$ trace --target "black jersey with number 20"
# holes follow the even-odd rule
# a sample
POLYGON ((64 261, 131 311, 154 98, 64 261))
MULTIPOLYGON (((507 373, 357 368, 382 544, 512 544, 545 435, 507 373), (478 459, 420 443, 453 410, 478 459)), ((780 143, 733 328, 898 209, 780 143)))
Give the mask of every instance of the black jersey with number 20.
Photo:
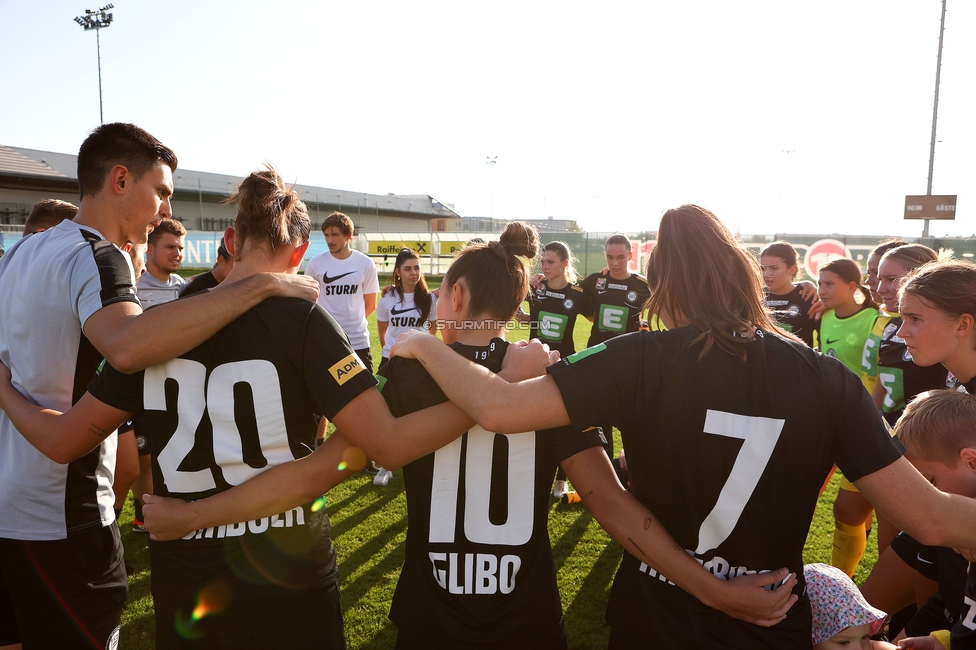
MULTIPOLYGON (((570 427, 510 435, 497 434, 475 427, 448 445, 404 467, 409 519, 405 559, 389 617, 399 627, 398 648, 566 648, 561 609, 547 526, 550 491, 557 463, 581 451, 602 444, 600 433, 573 433, 570 427)), ((394 357, 381 373, 388 378, 381 390, 395 417, 448 401, 420 363, 394 357)), ((486 346, 453 345, 454 350, 497 373, 509 343, 495 338, 486 346)))
MULTIPOLYGON (((267 469, 311 454, 317 427, 313 413, 331 418, 356 396, 375 385, 375 380, 363 367, 333 319, 317 303, 291 298, 271 298, 249 310, 201 345, 178 358, 128 376, 108 366, 88 387, 93 396, 114 407, 142 415, 152 428, 152 466, 155 494, 190 500, 204 498, 240 484, 267 469)), ((181 540, 151 544, 153 594, 183 596, 204 578, 225 580, 236 599, 256 599, 327 585, 336 579, 335 556, 325 509, 306 504, 284 513, 251 521, 195 531, 181 540)))
MULTIPOLYGON (((872 401, 856 377, 836 361, 774 334, 760 332, 746 344, 747 360, 736 358, 716 346, 700 361, 699 331, 690 326, 663 332, 640 332, 623 336, 577 354, 550 367, 574 428, 580 430, 612 418, 620 423, 633 491, 682 545, 714 575, 724 578, 787 567, 802 577, 802 552, 821 486, 835 461, 852 481, 887 466, 901 456, 872 401)), ((738 621, 701 603, 632 556, 626 553, 614 582, 606 618, 612 629, 611 647, 646 647, 650 639, 667 639, 669 647, 702 649, 727 648, 810 649, 811 617, 809 601, 803 596, 783 622, 769 629, 738 621)))

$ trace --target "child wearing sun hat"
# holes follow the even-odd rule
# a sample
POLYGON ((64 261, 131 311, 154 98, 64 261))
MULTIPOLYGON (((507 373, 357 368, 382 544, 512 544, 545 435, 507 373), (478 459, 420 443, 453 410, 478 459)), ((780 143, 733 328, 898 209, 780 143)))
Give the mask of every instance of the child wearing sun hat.
POLYGON ((812 610, 812 644, 814 650, 854 649, 861 650, 895 649, 896 646, 883 642, 871 641, 869 637, 876 634, 884 624, 886 613, 871 606, 864 598, 850 577, 840 569, 824 564, 810 564, 804 566, 804 576, 812 610))

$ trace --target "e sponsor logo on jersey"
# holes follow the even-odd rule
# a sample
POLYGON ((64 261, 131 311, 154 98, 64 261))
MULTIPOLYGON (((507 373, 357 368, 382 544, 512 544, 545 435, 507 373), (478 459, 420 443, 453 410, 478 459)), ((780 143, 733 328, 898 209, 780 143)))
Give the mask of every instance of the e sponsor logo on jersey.
POLYGON ((539 313, 539 323, 538 332, 539 336, 545 339, 555 341, 561 341, 565 335, 569 318, 564 315, 543 311, 539 313))
POLYGON ((364 366, 356 354, 352 353, 329 368, 329 372, 340 387, 350 379, 364 370, 364 366))
POLYGON ((629 314, 629 308, 604 304, 599 307, 598 321, 597 325, 600 330, 611 332, 622 333, 626 331, 627 321, 629 314))
MULTIPOLYGON (((626 291, 628 290, 628 286, 626 285, 615 283, 609 283, 608 287, 611 289, 617 290, 626 291)), ((635 292, 635 296, 636 298, 636 294, 635 292)))

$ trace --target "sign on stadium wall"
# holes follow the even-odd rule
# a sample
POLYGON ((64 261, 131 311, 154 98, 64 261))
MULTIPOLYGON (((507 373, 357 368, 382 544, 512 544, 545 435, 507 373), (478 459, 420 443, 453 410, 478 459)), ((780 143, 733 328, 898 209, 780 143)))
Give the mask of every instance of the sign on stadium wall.
POLYGON ((845 258, 852 258, 851 252, 844 243, 834 239, 821 239, 810 245, 803 258, 803 263, 807 274, 812 278, 817 278, 822 267, 834 259, 845 258))

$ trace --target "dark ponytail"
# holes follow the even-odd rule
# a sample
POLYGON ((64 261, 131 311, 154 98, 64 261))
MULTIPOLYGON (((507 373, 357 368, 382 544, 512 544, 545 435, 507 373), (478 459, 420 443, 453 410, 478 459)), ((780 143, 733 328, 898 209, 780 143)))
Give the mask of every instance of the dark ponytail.
POLYGON ((872 308, 877 309, 878 305, 874 302, 869 288, 862 284, 862 273, 860 268, 855 261, 846 258, 839 258, 829 262, 819 269, 821 272, 826 271, 833 273, 842 279, 845 283, 855 282, 863 298, 860 308, 872 308))
POLYGON ((470 315, 506 319, 511 318, 525 298, 528 290, 529 272, 522 258, 533 258, 538 254, 540 243, 538 232, 533 226, 517 221, 508 224, 498 241, 471 244, 460 250, 444 278, 444 285, 450 287, 463 277, 470 295, 468 310, 470 315))
POLYGON ((293 187, 286 186, 277 169, 269 164, 263 169, 252 173, 240 183, 235 192, 226 199, 225 203, 237 203, 238 213, 235 222, 235 258, 239 259, 246 241, 268 242, 273 252, 277 246, 290 244, 301 245, 309 240, 311 224, 306 205, 299 198, 293 187))
MULTIPOLYGON (((414 305, 421 310, 421 323, 427 321, 431 311, 431 296, 422 272, 414 291, 414 305)), ((399 251, 395 261, 395 271, 393 281, 393 290, 402 302, 405 293, 402 280, 399 271, 406 260, 415 259, 419 261, 420 257, 413 249, 408 248, 404 248, 399 251)))

